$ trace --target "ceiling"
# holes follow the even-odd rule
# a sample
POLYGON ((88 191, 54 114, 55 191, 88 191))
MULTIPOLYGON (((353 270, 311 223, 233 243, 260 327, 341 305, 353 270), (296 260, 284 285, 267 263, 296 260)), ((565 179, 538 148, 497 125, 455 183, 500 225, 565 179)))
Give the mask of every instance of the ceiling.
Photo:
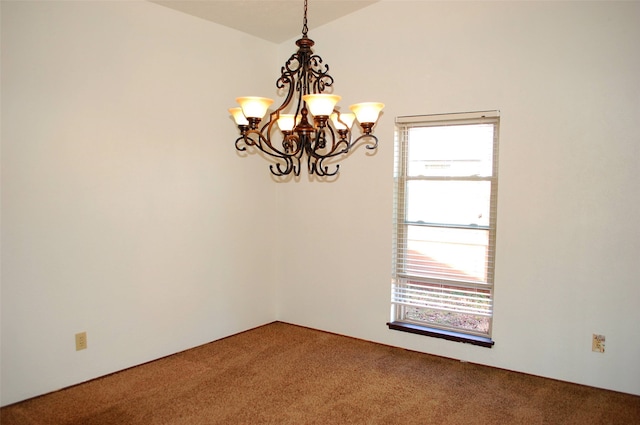
MULTIPOLYGON (((235 29, 275 43, 279 43, 302 35, 304 0, 155 0, 148 0, 154 3, 235 29)), ((309 31, 322 25, 375 3, 380 0, 309 0, 307 14, 309 31)))

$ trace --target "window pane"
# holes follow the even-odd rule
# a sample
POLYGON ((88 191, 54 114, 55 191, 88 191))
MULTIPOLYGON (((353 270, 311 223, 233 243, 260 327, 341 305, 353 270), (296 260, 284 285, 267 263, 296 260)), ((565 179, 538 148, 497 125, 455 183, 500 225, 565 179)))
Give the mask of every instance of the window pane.
POLYGON ((482 283, 487 281, 487 255, 489 240, 489 230, 438 228, 425 226, 409 225, 407 229, 407 236, 404 271, 409 275, 429 278, 482 283))
POLYGON ((456 225, 468 225, 489 226, 490 208, 491 182, 487 181, 433 181, 415 180, 407 182, 407 221, 456 225))
POLYGON ((474 124, 472 125, 415 127, 409 129, 408 144, 408 176, 492 176, 494 129, 493 124, 474 124))
POLYGON ((403 320, 426 323, 439 327, 459 329, 463 329, 482 334, 488 334, 489 330, 490 317, 477 315, 442 311, 443 310, 416 307, 406 307, 403 320))

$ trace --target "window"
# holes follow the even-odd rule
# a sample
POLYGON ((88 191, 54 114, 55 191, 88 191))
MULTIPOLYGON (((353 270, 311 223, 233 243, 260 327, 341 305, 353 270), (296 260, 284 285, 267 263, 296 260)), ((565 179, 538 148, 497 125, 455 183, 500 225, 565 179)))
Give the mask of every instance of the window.
POLYGON ((499 116, 498 111, 456 114, 402 117, 396 119, 396 136, 395 199, 392 292, 392 321, 388 324, 389 328, 492 347, 491 337, 496 228, 498 144, 499 116))

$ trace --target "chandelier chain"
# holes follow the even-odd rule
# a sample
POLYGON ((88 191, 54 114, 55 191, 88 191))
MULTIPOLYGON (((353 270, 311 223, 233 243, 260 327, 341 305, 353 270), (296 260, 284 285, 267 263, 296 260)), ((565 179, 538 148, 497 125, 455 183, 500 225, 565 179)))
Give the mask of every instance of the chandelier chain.
POLYGON ((307 18, 307 8, 308 10, 307 4, 307 0, 304 0, 304 7, 303 24, 302 33, 304 38, 308 37, 307 36, 308 31, 307 18))

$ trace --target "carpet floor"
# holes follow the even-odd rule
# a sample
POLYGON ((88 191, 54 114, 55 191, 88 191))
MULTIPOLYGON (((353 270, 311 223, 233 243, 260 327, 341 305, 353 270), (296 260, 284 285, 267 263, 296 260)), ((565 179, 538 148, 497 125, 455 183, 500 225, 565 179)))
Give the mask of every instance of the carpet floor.
POLYGON ((84 425, 317 424, 617 424, 640 424, 640 397, 467 363, 364 341, 279 322, 270 324, 136 367, 62 390, 5 407, 0 410, 0 424, 5 425, 84 425))

